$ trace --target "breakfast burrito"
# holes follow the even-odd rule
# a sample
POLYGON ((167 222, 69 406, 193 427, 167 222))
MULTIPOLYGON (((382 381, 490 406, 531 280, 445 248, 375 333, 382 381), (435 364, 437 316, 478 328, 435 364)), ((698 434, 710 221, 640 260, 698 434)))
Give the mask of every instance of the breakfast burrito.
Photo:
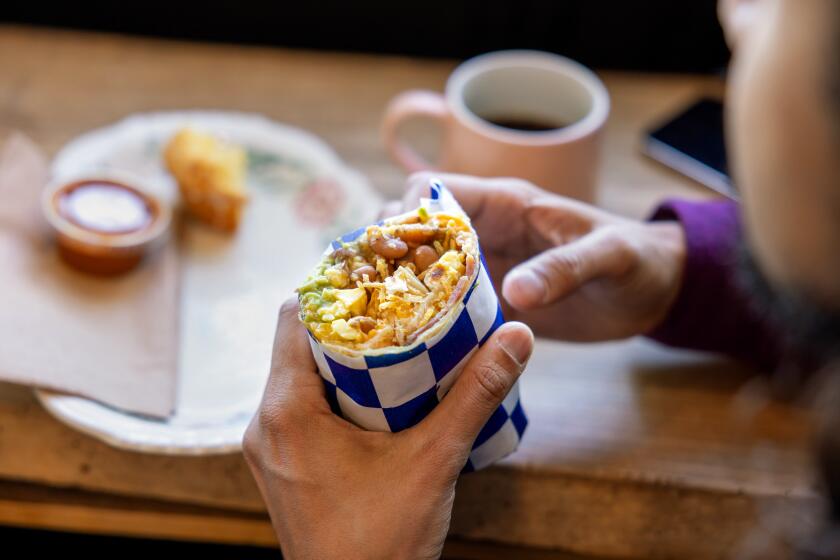
POLYGON ((325 256, 314 273, 299 290, 302 321, 319 342, 352 351, 366 351, 411 345, 424 335, 428 336, 443 327, 455 308, 453 304, 463 298, 470 281, 476 276, 478 256, 477 236, 464 216, 441 211, 432 213, 422 208, 369 227, 356 239, 343 243, 325 256))
MULTIPOLYGON (((333 242, 299 290, 300 317, 309 332, 313 354, 334 410, 366 430, 398 431, 416 424, 443 398, 471 356, 503 322, 501 308, 481 256, 478 237, 465 213, 440 181, 432 181, 430 198, 422 200, 420 208, 349 233, 333 242)), ((482 468, 514 450, 527 423, 518 398, 518 386, 514 388, 478 438, 467 468, 482 468)))

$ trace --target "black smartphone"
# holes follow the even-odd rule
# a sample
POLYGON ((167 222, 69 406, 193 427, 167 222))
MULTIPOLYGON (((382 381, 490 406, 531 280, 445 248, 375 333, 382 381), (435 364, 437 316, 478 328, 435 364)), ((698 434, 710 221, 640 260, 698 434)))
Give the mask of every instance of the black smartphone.
POLYGON ((738 194, 731 181, 727 164, 723 122, 723 105, 719 100, 703 98, 663 124, 657 126, 646 134, 643 145, 643 151, 649 156, 667 166, 732 199, 738 199, 738 194))

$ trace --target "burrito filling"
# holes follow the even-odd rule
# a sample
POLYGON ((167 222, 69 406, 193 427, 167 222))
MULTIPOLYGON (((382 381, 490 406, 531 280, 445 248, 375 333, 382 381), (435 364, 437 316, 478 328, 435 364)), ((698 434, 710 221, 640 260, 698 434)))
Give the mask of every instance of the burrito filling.
POLYGON ((299 289, 301 319, 319 341, 359 350, 409 345, 443 318, 464 293, 475 270, 478 252, 477 238, 465 217, 442 212, 430 213, 422 209, 388 220, 382 225, 369 226, 362 235, 329 253, 299 289))

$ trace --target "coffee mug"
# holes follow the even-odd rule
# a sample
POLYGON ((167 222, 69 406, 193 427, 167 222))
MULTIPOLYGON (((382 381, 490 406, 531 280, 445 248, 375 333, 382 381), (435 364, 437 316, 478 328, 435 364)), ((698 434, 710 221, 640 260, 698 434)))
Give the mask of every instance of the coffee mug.
POLYGON ((494 176, 521 177, 554 192, 589 202, 595 198, 600 138, 609 113, 609 96, 603 84, 593 72, 576 62, 562 56, 537 51, 516 50, 494 52, 478 56, 461 64, 448 79, 444 94, 426 90, 409 90, 395 97, 387 107, 383 124, 384 142, 393 159, 408 171, 437 170, 489 177, 494 176), (439 122, 443 132, 440 162, 433 163, 427 161, 398 136, 401 125, 413 118, 429 118, 439 122))

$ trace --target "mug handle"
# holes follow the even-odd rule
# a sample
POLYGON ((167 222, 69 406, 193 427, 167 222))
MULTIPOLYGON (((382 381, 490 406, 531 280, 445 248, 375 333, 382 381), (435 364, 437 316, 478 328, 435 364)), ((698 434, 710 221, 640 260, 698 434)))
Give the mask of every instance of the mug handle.
POLYGON ((389 103, 386 109, 382 129, 384 143, 392 159, 410 173, 426 170, 435 169, 437 166, 427 161, 410 146, 398 138, 399 128, 405 122, 414 118, 426 118, 438 121, 442 126, 450 115, 444 96, 439 93, 428 90, 409 90, 398 95, 389 103))

